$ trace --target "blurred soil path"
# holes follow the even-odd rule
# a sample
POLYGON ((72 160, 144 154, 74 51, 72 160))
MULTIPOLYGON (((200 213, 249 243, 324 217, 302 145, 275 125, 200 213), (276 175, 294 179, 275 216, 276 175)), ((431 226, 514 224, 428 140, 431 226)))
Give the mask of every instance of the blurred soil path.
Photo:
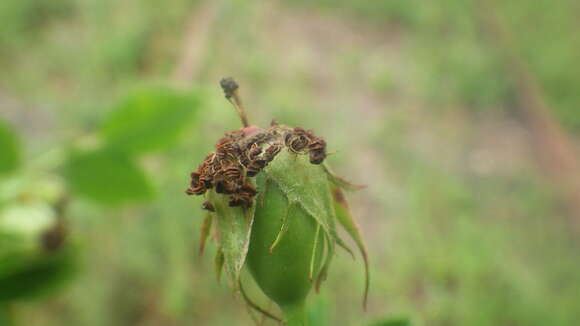
POLYGON ((479 13, 483 29, 487 34, 489 40, 500 52, 505 70, 515 82, 515 90, 519 105, 519 109, 530 132, 531 138, 531 145, 535 151, 540 165, 556 186, 561 189, 571 212, 575 217, 575 223, 580 231, 580 159, 575 145, 571 137, 551 115, 552 111, 546 101, 539 83, 531 73, 529 68, 516 49, 514 38, 496 14, 496 6, 493 0, 479 0, 478 4, 480 8, 479 13))
POLYGON ((219 15, 218 14, 223 2, 218 0, 214 1, 203 1, 199 6, 196 6, 187 21, 187 26, 181 46, 182 50, 172 74, 172 79, 185 86, 189 86, 191 83, 200 72, 207 52, 207 48, 212 35, 212 29, 219 15))
POLYGON ((406 105, 400 101, 413 91, 405 88, 412 83, 407 84, 404 89, 381 92, 372 84, 380 70, 394 80, 406 81, 413 66, 410 60, 409 48, 397 27, 392 26, 381 29, 366 25, 355 19, 302 8, 287 7, 276 1, 262 8, 261 23, 264 27, 258 36, 265 52, 279 59, 273 67, 276 75, 288 80, 299 79, 307 90, 304 95, 312 106, 322 111, 331 123, 323 123, 316 126, 318 133, 332 139, 348 136, 341 141, 343 146, 350 146, 341 149, 338 154, 346 159, 343 166, 338 166, 338 172, 348 175, 348 179, 356 183, 370 185, 363 191, 351 194, 353 212, 369 237, 369 241, 378 243, 373 247, 381 248, 383 240, 379 234, 373 234, 373 225, 380 219, 385 222, 384 216, 383 186, 376 184, 378 180, 388 180, 384 153, 377 149, 369 130, 359 131, 361 125, 379 132, 386 129, 389 121, 397 120, 393 116, 406 109, 406 105))

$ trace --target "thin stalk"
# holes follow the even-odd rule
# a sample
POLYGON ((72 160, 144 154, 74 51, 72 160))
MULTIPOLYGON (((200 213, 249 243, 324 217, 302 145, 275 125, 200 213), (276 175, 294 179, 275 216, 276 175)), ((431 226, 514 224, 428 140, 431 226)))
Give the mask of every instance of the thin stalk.
POLYGON ((249 126, 248 117, 247 119, 246 111, 242 103, 241 98, 239 94, 239 85, 235 82, 233 78, 224 78, 219 82, 225 94, 226 99, 233 105, 239 116, 243 126, 245 128, 249 126))

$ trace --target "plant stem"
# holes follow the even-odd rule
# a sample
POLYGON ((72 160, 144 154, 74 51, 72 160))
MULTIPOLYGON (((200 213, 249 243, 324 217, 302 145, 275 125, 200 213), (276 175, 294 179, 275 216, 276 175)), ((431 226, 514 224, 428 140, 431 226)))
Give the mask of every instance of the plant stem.
POLYGON ((223 78, 220 82, 221 86, 224 91, 226 99, 231 102, 238 114, 241 120, 242 124, 244 128, 250 126, 247 118, 246 111, 242 103, 241 98, 239 94, 239 86, 232 77, 228 78, 223 78))
POLYGON ((308 326, 305 302, 301 302, 297 304, 281 307, 285 317, 286 326, 308 326))

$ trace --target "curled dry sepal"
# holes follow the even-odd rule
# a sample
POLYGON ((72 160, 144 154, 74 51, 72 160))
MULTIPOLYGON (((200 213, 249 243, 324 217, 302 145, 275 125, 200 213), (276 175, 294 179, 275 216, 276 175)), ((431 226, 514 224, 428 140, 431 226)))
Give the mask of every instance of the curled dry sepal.
POLYGON ((350 212, 342 190, 358 188, 335 175, 323 161, 326 157, 326 142, 309 130, 281 125, 274 121, 267 129, 249 126, 238 94, 239 86, 231 79, 224 79, 221 83, 227 98, 233 103, 241 117, 244 128, 229 132, 216 143, 216 150, 205 158, 196 171, 191 173, 190 187, 185 192, 190 195, 204 195, 206 199, 202 206, 207 212, 202 228, 200 252, 202 252, 213 223, 218 247, 216 264, 218 278, 224 265, 235 289, 239 289, 250 306, 272 318, 279 319, 252 302, 243 291, 240 278, 241 269, 245 264, 261 290, 283 310, 285 321, 290 325, 300 325, 304 323, 305 300, 313 285, 317 290, 326 277, 337 245, 353 253, 338 235, 336 225, 340 224, 353 239, 363 257, 366 276, 363 302, 365 306, 369 285, 368 258, 363 240, 350 212))

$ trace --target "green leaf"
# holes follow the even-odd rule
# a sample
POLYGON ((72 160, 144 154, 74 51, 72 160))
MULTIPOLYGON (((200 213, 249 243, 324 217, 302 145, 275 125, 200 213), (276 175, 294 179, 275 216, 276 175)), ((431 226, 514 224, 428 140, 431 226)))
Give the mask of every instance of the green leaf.
POLYGON ((161 149, 176 142, 181 133, 190 125, 192 119, 200 104, 199 96, 191 93, 185 93, 167 88, 145 88, 133 92, 120 103, 105 122, 102 129, 102 133, 109 146, 124 152, 137 153, 143 153, 161 149))
POLYGON ((0 120, 0 175, 12 172, 19 166, 21 160, 19 143, 16 135, 12 129, 6 124, 0 120))
POLYGON ((0 305, 10 301, 28 299, 50 294, 59 288, 72 278, 76 271, 78 266, 77 256, 78 252, 74 246, 69 245, 57 252, 51 253, 47 253, 41 252, 33 254, 29 253, 22 253, 19 256, 14 254, 0 257, 0 290, 0 305))
POLYGON ((113 205, 136 201, 142 201, 152 198, 153 194, 153 189, 142 169, 125 154, 105 149, 93 151, 72 153, 65 169, 65 174, 72 190, 77 193, 100 203, 113 205))
POLYGON ((364 308, 366 307, 370 282, 370 274, 368 256, 366 247, 359 229, 354 220, 354 218, 350 212, 346 199, 340 187, 331 183, 334 200, 334 206, 337 219, 339 222, 355 242, 363 258, 365 270, 365 287, 363 301, 364 308))
POLYGON ((235 207, 229 207, 229 197, 217 193, 212 189, 208 194, 208 199, 213 205, 215 209, 215 218, 217 221, 217 226, 219 246, 223 254, 225 268, 231 279, 234 289, 237 289, 241 270, 244 264, 248 251, 250 236, 254 215, 255 205, 249 208, 235 207))
POLYGON ((13 318, 13 313, 9 306, 7 305, 4 306, 0 305, 0 325, 5 326, 11 326, 15 325, 15 322, 13 318))

